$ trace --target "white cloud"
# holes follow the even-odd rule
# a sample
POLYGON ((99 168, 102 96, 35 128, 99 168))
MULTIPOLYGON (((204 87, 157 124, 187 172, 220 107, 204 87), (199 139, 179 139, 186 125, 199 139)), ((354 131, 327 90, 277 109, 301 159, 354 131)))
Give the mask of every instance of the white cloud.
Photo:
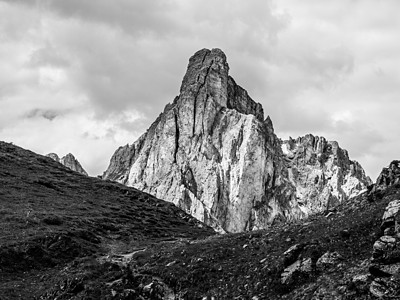
POLYGON ((400 6, 397 0, 377 1, 357 1, 283 0, 279 1, 199 0, 138 1, 134 0, 99 1, 57 0, 0 0, 0 137, 43 153, 54 151, 61 155, 71 151, 93 175, 105 169, 112 152, 121 144, 131 142, 143 132, 178 92, 188 59, 194 52, 202 48, 220 47, 226 52, 233 77, 256 100, 263 104, 265 113, 271 116, 276 132, 283 138, 311 133, 335 139, 375 177, 382 166, 395 157, 400 145, 396 140, 394 129, 398 127, 400 64, 400 44, 397 38, 400 27, 400 20, 397 16, 400 6), (97 148, 95 155, 87 154, 97 148))

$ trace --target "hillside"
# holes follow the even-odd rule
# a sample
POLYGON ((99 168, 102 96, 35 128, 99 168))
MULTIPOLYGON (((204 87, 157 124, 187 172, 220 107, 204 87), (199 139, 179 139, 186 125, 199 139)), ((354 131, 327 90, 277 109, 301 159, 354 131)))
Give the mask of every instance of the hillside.
POLYGON ((184 238, 191 240, 213 235, 214 231, 182 211, 172 204, 119 184, 85 176, 70 170, 49 158, 34 153, 4 142, 0 142, 0 299, 27 299, 31 296, 39 296, 47 287, 48 279, 64 268, 66 264, 71 263, 81 266, 80 261, 95 262, 98 257, 106 255, 115 255, 138 249, 163 241, 171 241, 184 238))
POLYGON ((390 275, 398 260, 396 255, 382 265, 376 264, 383 252, 383 258, 388 257, 376 241, 395 239, 389 236, 397 228, 396 221, 381 227, 383 214, 389 202, 400 198, 400 187, 397 182, 400 175, 398 164, 394 163, 384 169, 376 185, 366 192, 324 214, 317 214, 304 221, 273 225, 265 230, 234 234, 214 235, 212 230, 184 213, 173 205, 122 185, 84 176, 69 170, 50 159, 12 145, 1 142, 0 147, 0 212, 1 216, 0 253, 0 299, 213 299, 329 299, 376 299, 371 293, 371 289, 383 299, 396 299, 399 284, 396 272, 390 275), (371 265, 372 255, 376 262, 371 265))

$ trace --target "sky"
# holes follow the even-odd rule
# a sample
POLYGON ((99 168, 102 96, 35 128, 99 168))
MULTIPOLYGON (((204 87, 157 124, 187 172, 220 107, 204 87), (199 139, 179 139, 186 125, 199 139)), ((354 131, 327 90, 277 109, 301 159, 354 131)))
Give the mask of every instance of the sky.
POLYGON ((397 131, 400 127, 400 17, 400 0, 275 0, 148 0, 144 1, 130 0, 0 0, 0 139, 42 154, 54 152, 61 156, 72 152, 91 176, 100 175, 107 167, 111 156, 119 146, 133 143, 177 95, 187 66, 189 57, 202 48, 221 48, 227 56, 231 75, 239 85, 246 89, 252 98, 263 105, 265 115, 271 117, 277 135, 282 139, 295 138, 309 133, 338 141, 341 147, 348 150, 351 158, 359 161, 373 181, 391 160, 400 159, 400 142, 397 131))

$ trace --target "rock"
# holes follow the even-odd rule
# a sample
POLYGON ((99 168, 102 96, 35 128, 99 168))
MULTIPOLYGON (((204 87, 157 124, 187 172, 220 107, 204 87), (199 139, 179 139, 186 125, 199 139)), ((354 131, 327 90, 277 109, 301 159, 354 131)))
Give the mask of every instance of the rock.
POLYGON ((374 243, 373 248, 372 260, 375 262, 385 263, 389 263, 398 258, 400 259, 400 257, 398 257, 399 243, 397 239, 391 236, 383 236, 374 243))
POLYGON ((400 296, 399 291, 399 286, 400 286, 398 281, 394 281, 389 278, 376 278, 371 284, 369 289, 371 294, 376 297, 380 299, 399 299, 400 296))
POLYGON ((180 94, 172 103, 167 105, 162 113, 143 136, 132 145, 118 149, 110 161, 110 166, 104 174, 104 179, 111 179, 139 189, 174 203, 200 220, 222 232, 236 232, 265 228, 274 221, 299 219, 304 216, 296 203, 294 187, 288 182, 287 173, 280 147, 280 141, 273 132, 270 119, 265 120, 261 105, 252 100, 245 90, 238 86, 228 74, 229 69, 224 52, 218 49, 202 49, 190 58, 189 64, 180 89, 180 94))
POLYGON ((400 160, 395 160, 390 163, 388 167, 383 168, 375 183, 368 188, 369 192, 368 191, 368 196, 371 201, 377 199, 379 200, 382 196, 382 191, 396 184, 400 183, 400 160))
POLYGON ((296 244, 292 246, 287 250, 283 253, 283 262, 285 267, 288 266, 297 260, 299 256, 303 250, 305 246, 304 244, 296 244))
POLYGON ((384 189, 398 183, 400 183, 400 162, 399 160, 395 160, 391 162, 387 168, 383 168, 380 174, 377 179, 376 184, 377 188, 382 189, 384 189))
POLYGON ((400 299, 400 241, 398 224, 399 220, 400 200, 394 200, 388 204, 383 215, 381 227, 387 235, 381 237, 373 244, 373 252, 369 271, 375 278, 370 286, 370 293, 378 298, 387 299, 400 299))
POLYGON ((400 233, 400 200, 394 200, 389 203, 382 218, 382 222, 381 229, 383 230, 390 229, 386 232, 392 235, 397 234, 395 233, 400 233))
MULTIPOLYGON (((305 205, 306 197, 313 193, 300 188, 306 181, 308 169, 289 163, 290 157, 282 152, 281 141, 275 134, 270 116, 265 119, 262 106, 251 98, 229 75, 229 67, 224 53, 219 49, 204 49, 197 52, 191 57, 179 93, 172 103, 167 104, 164 110, 147 131, 135 143, 119 148, 112 157, 108 168, 103 175, 103 179, 110 179, 136 188, 171 202, 197 218, 221 232, 237 232, 267 228, 272 223, 284 222, 302 218, 311 213, 323 210, 352 196, 364 189, 363 170, 359 165, 349 160, 346 152, 333 145, 323 172, 328 177, 328 171, 336 171, 337 180, 332 179, 330 185, 326 187, 324 181, 311 189, 317 194, 305 205), (295 176, 292 169, 304 171, 303 175, 295 176), (330 187, 335 187, 334 192, 330 191, 330 187), (339 201, 333 199, 336 194, 339 201), (333 162, 337 157, 340 162, 333 162), (338 180, 343 175, 344 180, 338 180)), ((294 156, 301 157, 299 146, 290 149, 294 156)), ((316 170, 319 166, 317 160, 311 170, 316 170)), ((306 166, 311 162, 307 157, 306 166)))
POLYGON ((88 174, 83 168, 77 159, 70 153, 60 159, 58 155, 54 153, 50 153, 45 156, 49 157, 65 166, 66 167, 83 175, 88 176, 88 174))
POLYGON ((50 153, 45 156, 49 157, 57 162, 60 162, 60 160, 59 156, 55 153, 50 153))
POLYGON ((304 278, 306 276, 311 274, 312 272, 312 265, 311 258, 306 258, 308 259, 300 259, 284 269, 283 273, 281 275, 281 283, 286 285, 290 285, 296 282, 296 280, 300 277, 304 278))
POLYGON ((352 278, 352 283, 357 291, 362 292, 364 292, 368 290, 373 277, 369 274, 359 274, 361 275, 357 275, 352 278))
POLYGON ((341 203, 358 195, 365 190, 372 182, 358 162, 350 160, 349 156, 347 151, 339 147, 338 143, 334 141, 328 141, 323 137, 314 136, 310 134, 293 140, 292 138, 282 143, 282 150, 287 159, 289 166, 289 176, 290 180, 296 188, 296 195, 301 208, 307 215, 318 212, 330 209, 341 203))
POLYGON ((325 270, 335 266, 337 265, 339 261, 343 259, 343 257, 337 252, 329 252, 329 251, 324 254, 317 260, 316 265, 317 269, 321 270, 325 270))

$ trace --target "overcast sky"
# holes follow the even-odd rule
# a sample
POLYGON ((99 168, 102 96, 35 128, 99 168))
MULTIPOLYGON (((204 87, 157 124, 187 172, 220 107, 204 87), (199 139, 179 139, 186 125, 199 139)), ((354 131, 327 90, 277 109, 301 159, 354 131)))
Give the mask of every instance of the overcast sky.
POLYGON ((341 147, 347 149, 352 159, 358 160, 374 181, 381 169, 394 159, 400 159, 400 141, 398 133, 400 126, 400 0, 345 0, 341 1, 303 0, 251 0, 247 1, 229 0, 86 0, 0 0, 0 140, 8 141, 41 154, 55 152, 61 156, 71 151, 91 175, 101 174, 107 167, 111 156, 118 146, 134 142, 149 126, 163 109, 177 95, 190 55, 202 48, 221 48, 227 55, 231 75, 237 83, 247 90, 253 99, 263 104, 265 115, 270 115, 278 136, 284 139, 310 133, 338 141, 341 147))

